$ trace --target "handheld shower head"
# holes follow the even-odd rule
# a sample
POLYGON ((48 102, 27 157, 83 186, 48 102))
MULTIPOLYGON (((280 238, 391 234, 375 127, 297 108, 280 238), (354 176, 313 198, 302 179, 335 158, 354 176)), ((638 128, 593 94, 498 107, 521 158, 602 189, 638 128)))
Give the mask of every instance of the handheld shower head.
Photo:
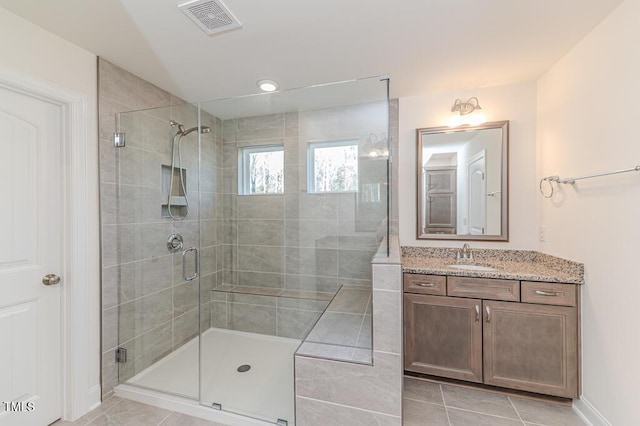
POLYGON ((207 126, 202 126, 198 127, 196 126, 182 131, 182 136, 185 136, 194 131, 199 130, 200 130, 200 133, 204 134, 209 133, 211 132, 211 128, 207 126))
POLYGON ((172 127, 178 127, 178 131, 176 135, 176 136, 180 135, 179 136, 183 137, 194 131, 199 129, 202 134, 210 133, 211 132, 211 128, 207 126, 193 127, 185 130, 184 126, 180 123, 177 122, 173 120, 170 120, 169 123, 172 127))

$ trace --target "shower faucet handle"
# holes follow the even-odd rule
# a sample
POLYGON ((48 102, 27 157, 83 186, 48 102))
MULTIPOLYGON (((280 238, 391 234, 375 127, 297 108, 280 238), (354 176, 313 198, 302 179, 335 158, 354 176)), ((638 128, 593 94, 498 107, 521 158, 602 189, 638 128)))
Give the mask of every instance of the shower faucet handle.
POLYGON ((183 246, 183 237, 179 234, 171 234, 168 239, 167 242, 167 246, 170 252, 177 252, 181 250, 183 246))

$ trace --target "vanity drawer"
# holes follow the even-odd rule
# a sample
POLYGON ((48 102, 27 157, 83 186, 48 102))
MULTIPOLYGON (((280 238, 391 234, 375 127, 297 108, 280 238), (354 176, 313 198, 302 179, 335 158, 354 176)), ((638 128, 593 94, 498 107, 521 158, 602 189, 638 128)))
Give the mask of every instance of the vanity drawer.
POLYGON ((447 295, 452 296, 460 297, 477 298, 491 300, 514 301, 520 301, 520 282, 516 280, 488 279, 481 278, 459 277, 448 276, 447 295))
POLYGON ((446 296, 446 276, 403 273, 404 292, 438 295, 446 296))
POLYGON ((553 305, 570 306, 575 307, 577 300, 577 292, 576 285, 572 284, 565 284, 541 282, 522 281, 522 302, 529 303, 553 305))

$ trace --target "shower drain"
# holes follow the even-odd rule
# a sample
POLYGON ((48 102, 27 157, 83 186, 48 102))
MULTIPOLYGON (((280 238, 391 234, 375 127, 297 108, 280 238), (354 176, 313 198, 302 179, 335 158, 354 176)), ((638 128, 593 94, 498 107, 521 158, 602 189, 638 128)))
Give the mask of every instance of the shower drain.
POLYGON ((249 371, 251 368, 251 366, 247 364, 243 364, 245 365, 240 365, 237 369, 238 372, 243 373, 249 371))

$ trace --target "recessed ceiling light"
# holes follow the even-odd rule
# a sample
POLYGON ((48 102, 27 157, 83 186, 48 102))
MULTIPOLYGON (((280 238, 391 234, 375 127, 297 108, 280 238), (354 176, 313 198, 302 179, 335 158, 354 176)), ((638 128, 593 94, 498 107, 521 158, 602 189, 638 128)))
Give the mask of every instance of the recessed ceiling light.
POLYGON ((275 81, 267 79, 258 80, 257 85, 262 91, 267 92, 272 92, 278 90, 279 86, 279 84, 275 81))

